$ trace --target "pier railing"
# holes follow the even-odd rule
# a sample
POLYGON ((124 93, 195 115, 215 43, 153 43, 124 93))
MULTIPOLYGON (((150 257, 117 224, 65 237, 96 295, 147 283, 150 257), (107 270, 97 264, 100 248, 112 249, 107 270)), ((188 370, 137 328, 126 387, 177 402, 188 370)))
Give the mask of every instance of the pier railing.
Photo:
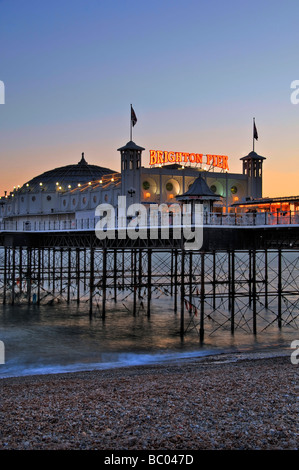
MULTIPOLYGON (((295 225, 299 225, 299 212, 285 211, 287 212, 271 213, 267 212, 261 213, 233 213, 228 214, 212 213, 204 213, 203 218, 203 226, 210 226, 248 227, 259 226, 295 225)), ((71 220, 25 220, 2 220, 0 223, 0 232, 12 231, 25 232, 38 232, 83 230, 86 231, 94 231, 99 220, 98 216, 93 218, 83 218, 71 220)), ((124 228, 128 226, 130 219, 116 220, 115 228, 124 228)), ((169 220, 169 227, 173 227, 175 223, 170 213, 169 220)), ((154 226, 161 226, 160 218, 154 222, 154 226)), ((148 227, 150 228, 150 221, 148 217, 148 227)))

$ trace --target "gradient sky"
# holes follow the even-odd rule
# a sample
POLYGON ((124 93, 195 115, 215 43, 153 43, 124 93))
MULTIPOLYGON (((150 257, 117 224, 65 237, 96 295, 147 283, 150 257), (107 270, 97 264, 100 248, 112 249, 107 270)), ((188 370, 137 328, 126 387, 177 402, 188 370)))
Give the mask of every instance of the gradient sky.
POLYGON ((299 4, 298 0, 137 0, 0 0, 0 78, 5 84, 5 104, 0 106, 0 194, 52 168, 78 162, 83 151, 88 163, 106 166, 116 171, 120 170, 119 148, 130 140, 130 107, 132 103, 138 119, 132 139, 147 150, 143 153, 143 165, 148 166, 150 149, 229 155, 230 171, 241 172, 240 158, 252 151, 252 120, 255 116, 259 137, 254 150, 268 159, 264 163, 264 196, 299 195, 299 106, 291 103, 291 81, 299 79, 299 4))

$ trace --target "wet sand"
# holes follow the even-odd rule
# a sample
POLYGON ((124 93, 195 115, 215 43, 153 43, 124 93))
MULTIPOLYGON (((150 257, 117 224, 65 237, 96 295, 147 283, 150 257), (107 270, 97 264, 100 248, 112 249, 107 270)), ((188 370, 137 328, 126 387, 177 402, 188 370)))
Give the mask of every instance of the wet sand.
POLYGON ((298 449, 298 379, 299 365, 292 365, 289 355, 278 357, 265 357, 252 354, 250 358, 230 355, 201 358, 180 362, 97 371, 1 379, 0 449, 19 450, 200 450, 293 450, 298 449))

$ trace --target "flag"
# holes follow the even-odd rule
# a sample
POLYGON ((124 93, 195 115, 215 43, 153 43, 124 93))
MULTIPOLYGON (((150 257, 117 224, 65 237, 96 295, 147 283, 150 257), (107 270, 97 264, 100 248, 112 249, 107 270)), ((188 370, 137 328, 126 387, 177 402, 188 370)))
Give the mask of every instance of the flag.
POLYGON ((258 133, 256 128, 255 121, 254 123, 254 139, 258 140, 258 133))
POLYGON ((133 108, 132 109, 132 104, 131 107, 131 121, 133 128, 137 122, 137 118, 133 108))

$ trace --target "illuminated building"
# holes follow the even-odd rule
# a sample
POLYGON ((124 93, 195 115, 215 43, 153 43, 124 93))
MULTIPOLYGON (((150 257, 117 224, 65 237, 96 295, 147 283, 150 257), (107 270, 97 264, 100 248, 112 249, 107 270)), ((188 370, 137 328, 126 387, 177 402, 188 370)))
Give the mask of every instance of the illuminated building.
POLYGON ((127 205, 140 202, 148 207, 152 204, 182 202, 182 196, 192 193, 193 184, 208 190, 208 203, 204 204, 205 210, 226 213, 236 208, 236 204, 249 199, 262 197, 262 166, 264 158, 253 152, 241 158, 243 169, 242 173, 230 173, 228 156, 207 154, 150 150, 147 162, 143 154, 145 149, 130 141, 126 145, 118 149, 121 159, 121 171, 117 172, 100 166, 87 164, 83 153, 79 163, 53 169, 35 177, 21 186, 17 186, 7 195, 1 197, 0 202, 2 221, 10 222, 18 230, 30 230, 37 222, 41 228, 43 223, 68 222, 73 228, 78 221, 94 220, 96 207, 104 202, 116 207, 119 195, 127 196, 127 205))
POLYGON ((153 203, 173 203, 180 196, 188 191, 199 176, 205 181, 211 192, 220 197, 214 205, 214 209, 226 213, 233 202, 244 200, 248 198, 262 198, 262 165, 265 158, 258 155, 254 152, 250 152, 246 157, 241 158, 243 165, 243 173, 229 173, 228 156, 195 154, 180 152, 174 152, 150 150, 149 161, 149 167, 142 166, 142 153, 144 149, 131 141, 119 149, 121 156, 122 186, 122 195, 128 196, 132 203, 141 202, 146 205, 153 203))

